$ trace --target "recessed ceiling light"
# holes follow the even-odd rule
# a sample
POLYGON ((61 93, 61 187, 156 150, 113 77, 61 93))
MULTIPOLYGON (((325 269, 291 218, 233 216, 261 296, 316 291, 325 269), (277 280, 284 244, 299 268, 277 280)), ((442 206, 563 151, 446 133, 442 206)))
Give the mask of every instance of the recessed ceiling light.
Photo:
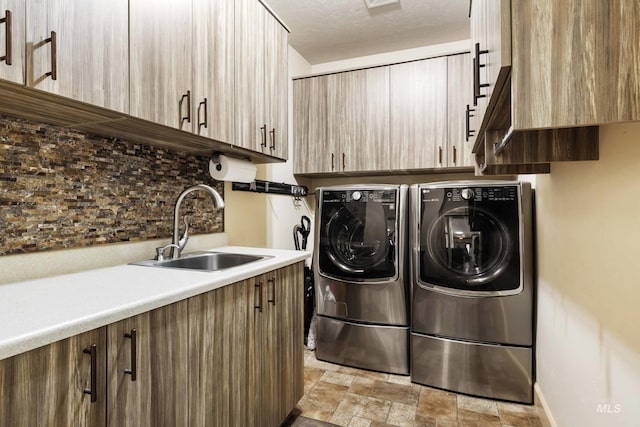
POLYGON ((398 0, 364 0, 367 7, 370 9, 381 6, 391 4, 397 3, 400 1, 398 0))

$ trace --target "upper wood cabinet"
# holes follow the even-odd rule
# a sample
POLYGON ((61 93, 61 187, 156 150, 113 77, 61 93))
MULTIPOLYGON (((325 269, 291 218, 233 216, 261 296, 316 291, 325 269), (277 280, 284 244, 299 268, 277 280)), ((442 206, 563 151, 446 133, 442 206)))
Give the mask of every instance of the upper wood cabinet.
POLYGON ((513 94, 513 111, 512 124, 515 129, 528 129, 576 126, 587 126, 618 122, 640 120, 640 25, 640 2, 625 0, 593 1, 567 0, 560 5, 552 0, 520 0, 512 2, 512 24, 513 64, 511 89, 513 94))
POLYGON ((138 426, 173 426, 188 425, 188 386, 190 379, 188 368, 188 306, 185 300, 108 325, 107 358, 108 377, 107 398, 107 425, 115 427, 138 426))
POLYGON ((413 169, 446 167, 448 155, 447 142, 447 57, 440 57, 390 66, 390 75, 391 87, 390 91, 391 129, 391 150, 389 154, 392 169, 413 169))
POLYGON ((193 132, 219 141, 231 143, 234 139, 234 1, 193 0, 193 93, 192 106, 194 117, 193 122, 193 132))
MULTIPOLYGON (((130 22, 129 37, 131 73, 130 96, 130 114, 135 117, 171 127, 191 131, 195 120, 193 112, 193 104, 196 100, 192 92, 193 69, 192 20, 192 7, 191 0, 129 0, 129 18, 130 22)), ((112 7, 110 2, 105 2, 106 8, 112 7)))
MULTIPOLYGON (((98 0, 27 0, 26 5, 26 60, 28 64, 26 76, 26 86, 38 89, 97 106, 124 113, 129 112, 128 0, 117 0, 106 2, 98 0)), ((22 47, 15 45, 13 51, 19 51, 22 47)))
POLYGON ((332 74, 327 77, 327 141, 332 147, 332 171, 348 172, 353 171, 389 171, 389 67, 379 67, 348 72, 332 74))
POLYGON ((57 427, 77 426, 82 427, 104 426, 106 415, 106 404, 107 398, 105 382, 106 370, 106 328, 100 328, 0 361, 0 427, 9 427, 52 426, 57 427))
POLYGON ((283 159, 287 159, 287 93, 288 89, 287 32, 257 0, 236 0, 235 26, 236 78, 235 88, 236 124, 235 145, 278 157, 283 159))
POLYGON ((468 78, 471 67, 471 54, 464 54, 447 56, 447 138, 446 163, 448 167, 474 167, 475 161, 472 151, 473 145, 471 137, 474 132, 469 128, 471 124, 469 114, 474 114, 466 109, 471 108, 470 103, 472 86, 473 82, 468 78))
POLYGON ((24 59, 25 55, 25 0, 0 0, 0 79, 10 81, 21 84, 25 84, 25 63, 24 59))
POLYGON ((292 154, 294 162, 294 173, 319 173, 332 171, 332 163, 335 167, 335 154, 337 150, 327 138, 327 105, 328 75, 309 78, 293 80, 293 101, 294 149, 292 154))

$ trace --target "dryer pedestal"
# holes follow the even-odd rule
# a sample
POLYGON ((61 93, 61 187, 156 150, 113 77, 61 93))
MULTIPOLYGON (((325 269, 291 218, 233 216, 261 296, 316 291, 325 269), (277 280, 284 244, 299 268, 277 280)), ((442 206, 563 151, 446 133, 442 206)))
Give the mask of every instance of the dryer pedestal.
POLYGON ((395 374, 408 375, 409 371, 408 342, 409 336, 409 328, 401 326, 374 325, 354 323, 323 316, 318 316, 317 321, 316 350, 316 357, 321 360, 343 365, 395 374))
POLYGON ((411 333, 412 372, 411 376, 412 382, 457 392, 490 398, 533 404, 533 348, 461 341, 411 333))

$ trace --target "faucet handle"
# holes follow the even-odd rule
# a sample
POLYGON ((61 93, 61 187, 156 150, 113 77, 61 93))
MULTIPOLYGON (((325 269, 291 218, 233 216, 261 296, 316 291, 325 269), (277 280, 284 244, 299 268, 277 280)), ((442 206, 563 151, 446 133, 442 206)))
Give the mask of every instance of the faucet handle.
POLYGON ((178 250, 180 249, 178 245, 171 243, 161 247, 157 247, 156 250, 156 260, 158 261, 162 261, 166 258, 164 254, 165 250, 169 248, 173 248, 178 250))

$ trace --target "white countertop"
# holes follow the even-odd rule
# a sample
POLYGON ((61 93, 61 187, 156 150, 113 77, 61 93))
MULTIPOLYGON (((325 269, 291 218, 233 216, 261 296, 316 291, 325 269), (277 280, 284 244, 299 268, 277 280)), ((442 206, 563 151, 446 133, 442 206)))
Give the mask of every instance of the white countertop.
POLYGON ((163 306, 306 259, 311 256, 309 252, 271 249, 226 246, 210 250, 217 252, 226 252, 257 255, 266 255, 272 257, 229 269, 212 272, 128 265, 123 265, 29 281, 0 285, 0 360, 163 306))

